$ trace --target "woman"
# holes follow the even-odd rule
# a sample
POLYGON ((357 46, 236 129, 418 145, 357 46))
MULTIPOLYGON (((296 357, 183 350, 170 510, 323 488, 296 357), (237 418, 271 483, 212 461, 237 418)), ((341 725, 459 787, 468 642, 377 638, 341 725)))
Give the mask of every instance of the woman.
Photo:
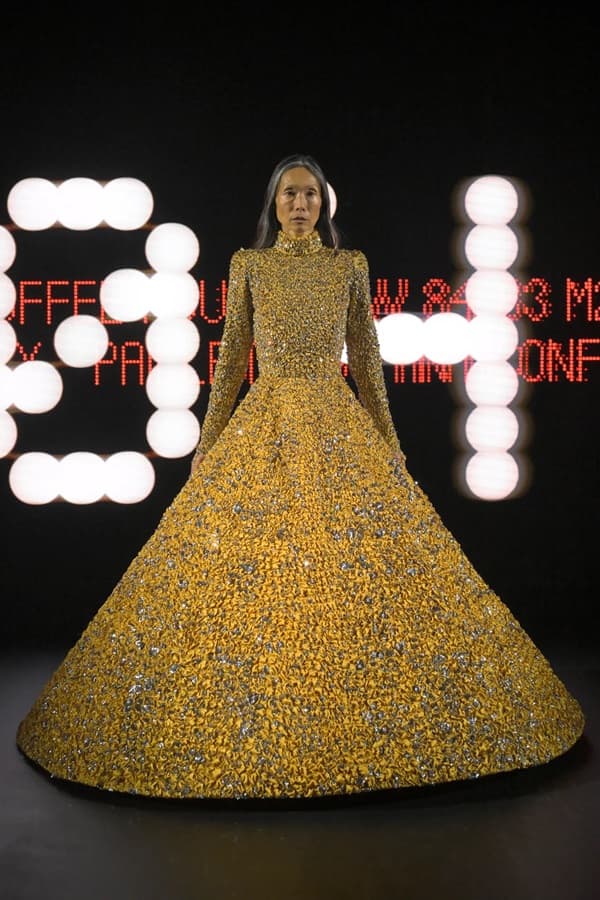
POLYGON ((267 188, 254 248, 233 253, 230 266, 226 322, 201 436, 190 477, 162 516, 159 525, 43 690, 19 728, 16 742, 24 753, 56 777, 112 790, 166 797, 307 797, 449 782, 535 766, 565 753, 583 733, 583 711, 513 616, 475 570, 406 467, 390 413, 373 318, 367 260, 361 251, 343 249, 331 218, 327 180, 314 158, 295 154, 277 164, 267 188), (232 414, 254 341, 260 373, 232 414), (344 341, 357 395, 342 375, 344 341))

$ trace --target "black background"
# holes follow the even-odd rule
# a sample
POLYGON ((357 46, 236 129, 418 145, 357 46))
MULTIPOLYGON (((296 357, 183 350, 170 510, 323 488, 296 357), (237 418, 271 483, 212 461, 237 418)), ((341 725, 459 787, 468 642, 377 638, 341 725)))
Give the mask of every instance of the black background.
MULTIPOLYGON (((564 279, 600 279, 598 156, 598 30, 576 6, 554 12, 503 6, 489 9, 421 4, 387 11, 327 7, 240 7, 221 4, 218 9, 166 7, 121 13, 81 6, 25 13, 4 12, 0 62, 1 138, 0 197, 20 178, 35 176, 61 180, 81 174, 103 180, 126 175, 142 179, 154 193, 153 223, 173 221, 188 224, 200 238, 201 254, 193 274, 206 280, 209 293, 226 274, 231 252, 251 242, 266 182, 275 163, 290 152, 310 152, 320 161, 339 198, 336 220, 347 242, 368 254, 372 277, 408 277, 415 290, 432 276, 456 280, 453 239, 458 224, 452 198, 464 179, 491 173, 515 178, 528 187, 529 274, 547 278, 554 288, 555 315, 535 336, 561 338, 599 336, 597 323, 563 321, 564 279)), ((535 384, 526 396, 532 429, 526 449, 533 471, 528 491, 513 499, 488 503, 463 496, 454 482, 456 396, 448 385, 393 385, 386 367, 392 412, 409 467, 478 568, 533 636, 554 633, 592 641, 596 594, 598 459, 596 432, 600 368, 591 364, 588 383, 535 384)), ((190 458, 156 461, 157 485, 148 500, 128 507, 115 504, 27 506, 16 500, 8 485, 10 459, 0 460, 2 632, 4 645, 72 643, 99 607, 190 472, 190 458)), ((75 374, 60 408, 40 416, 20 416, 16 454, 39 448, 60 454, 83 448, 107 453, 124 447, 145 450, 144 425, 151 408, 143 391, 103 390, 90 410, 89 372, 78 382, 75 374)), ((14 278, 99 278, 120 265, 144 265, 140 235, 78 234, 57 230, 41 235, 18 235, 19 258, 8 274, 14 278)), ((194 409, 201 420, 209 393, 204 389, 194 409)), ((203 367, 204 342, 196 363, 203 367)))

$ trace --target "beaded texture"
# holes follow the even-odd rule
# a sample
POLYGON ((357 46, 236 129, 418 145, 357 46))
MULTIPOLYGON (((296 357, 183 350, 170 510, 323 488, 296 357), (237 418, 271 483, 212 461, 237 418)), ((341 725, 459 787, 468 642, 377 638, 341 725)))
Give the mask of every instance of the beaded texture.
POLYGON ((22 751, 54 776, 110 790, 164 797, 248 798, 306 797, 448 782, 534 766, 560 756, 576 742, 585 727, 582 709, 506 606, 480 576, 407 469, 391 417, 371 307, 368 266, 363 252, 324 248, 317 233, 298 239, 280 233, 272 249, 236 251, 231 261, 226 322, 198 450, 207 455, 163 513, 157 527, 20 723, 16 741, 22 751), (255 340, 259 375, 232 414, 255 340), (340 372, 344 339, 358 398, 340 372))

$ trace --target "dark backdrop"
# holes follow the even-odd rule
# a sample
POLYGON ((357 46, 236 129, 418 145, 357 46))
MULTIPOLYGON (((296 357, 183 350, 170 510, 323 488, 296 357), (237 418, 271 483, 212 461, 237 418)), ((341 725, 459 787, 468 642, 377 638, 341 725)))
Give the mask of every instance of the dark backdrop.
MULTIPOLYGON (((432 276, 457 281, 453 244, 457 223, 452 197, 463 180, 489 173, 506 175, 526 184, 530 199, 526 224, 531 241, 526 273, 545 278, 553 288, 554 313, 550 323, 528 330, 541 338, 600 337, 597 322, 564 322, 564 280, 600 280, 598 209, 598 32, 576 8, 540 15, 503 7, 502 14, 451 7, 444 12, 422 3, 413 10, 382 14, 331 10, 330 20, 313 7, 262 10, 223 5, 216 10, 167 7, 128 16, 81 6, 59 12, 4 13, 0 66, 2 125, 0 197, 20 178, 39 176, 59 180, 82 174, 104 180, 125 175, 142 179, 155 194, 154 223, 173 221, 188 224, 200 238, 201 254, 193 275, 205 280, 210 307, 232 251, 251 241, 267 178, 280 157, 302 149, 320 160, 339 198, 337 221, 348 243, 367 252, 373 277, 410 278, 412 305, 418 308, 420 287, 432 276)), ((521 496, 493 503, 464 497, 454 482, 456 394, 448 384, 393 384, 391 367, 385 367, 393 416, 412 471, 480 571, 534 636, 565 632, 580 640, 590 638, 596 602, 598 455, 595 433, 600 383, 600 363, 590 363, 587 382, 532 383, 526 399, 532 428, 526 450, 532 466, 531 484, 521 496)), ((158 522, 160 515, 188 476, 190 457, 179 460, 156 460, 157 484, 147 501, 129 506, 107 503, 77 507, 62 502, 35 507, 17 502, 8 485, 9 459, 0 460, 3 644, 68 644, 75 640, 158 522)), ((57 410, 40 416, 20 416, 17 452, 50 448, 57 453, 80 449, 147 449, 142 436, 150 407, 143 390, 93 392, 82 379, 57 410)), ((18 235, 19 256, 9 275, 15 278, 100 278, 121 265, 143 265, 140 235, 78 234, 55 230, 44 235, 18 235)), ((195 364, 204 371, 207 341, 222 332, 220 326, 202 332, 202 346, 195 364)), ((194 409, 201 420, 209 392, 204 387, 194 409)), ((38 339, 34 328, 22 340, 38 339)))

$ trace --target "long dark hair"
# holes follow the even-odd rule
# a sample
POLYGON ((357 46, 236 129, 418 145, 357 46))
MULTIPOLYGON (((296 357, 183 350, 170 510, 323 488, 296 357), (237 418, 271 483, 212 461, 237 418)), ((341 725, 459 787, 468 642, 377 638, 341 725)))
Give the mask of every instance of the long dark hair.
POLYGON ((341 243, 341 236, 339 231, 332 221, 328 183, 321 167, 312 156, 304 154, 294 154, 284 158, 277 163, 271 175, 265 191, 263 207, 258 221, 255 240, 252 246, 256 249, 261 249, 273 246, 280 228, 280 224, 276 218, 275 205, 275 197, 280 179, 284 172, 291 168, 298 167, 303 167, 312 173, 319 183, 322 201, 320 215, 316 224, 316 228, 324 245, 338 250, 341 243))

